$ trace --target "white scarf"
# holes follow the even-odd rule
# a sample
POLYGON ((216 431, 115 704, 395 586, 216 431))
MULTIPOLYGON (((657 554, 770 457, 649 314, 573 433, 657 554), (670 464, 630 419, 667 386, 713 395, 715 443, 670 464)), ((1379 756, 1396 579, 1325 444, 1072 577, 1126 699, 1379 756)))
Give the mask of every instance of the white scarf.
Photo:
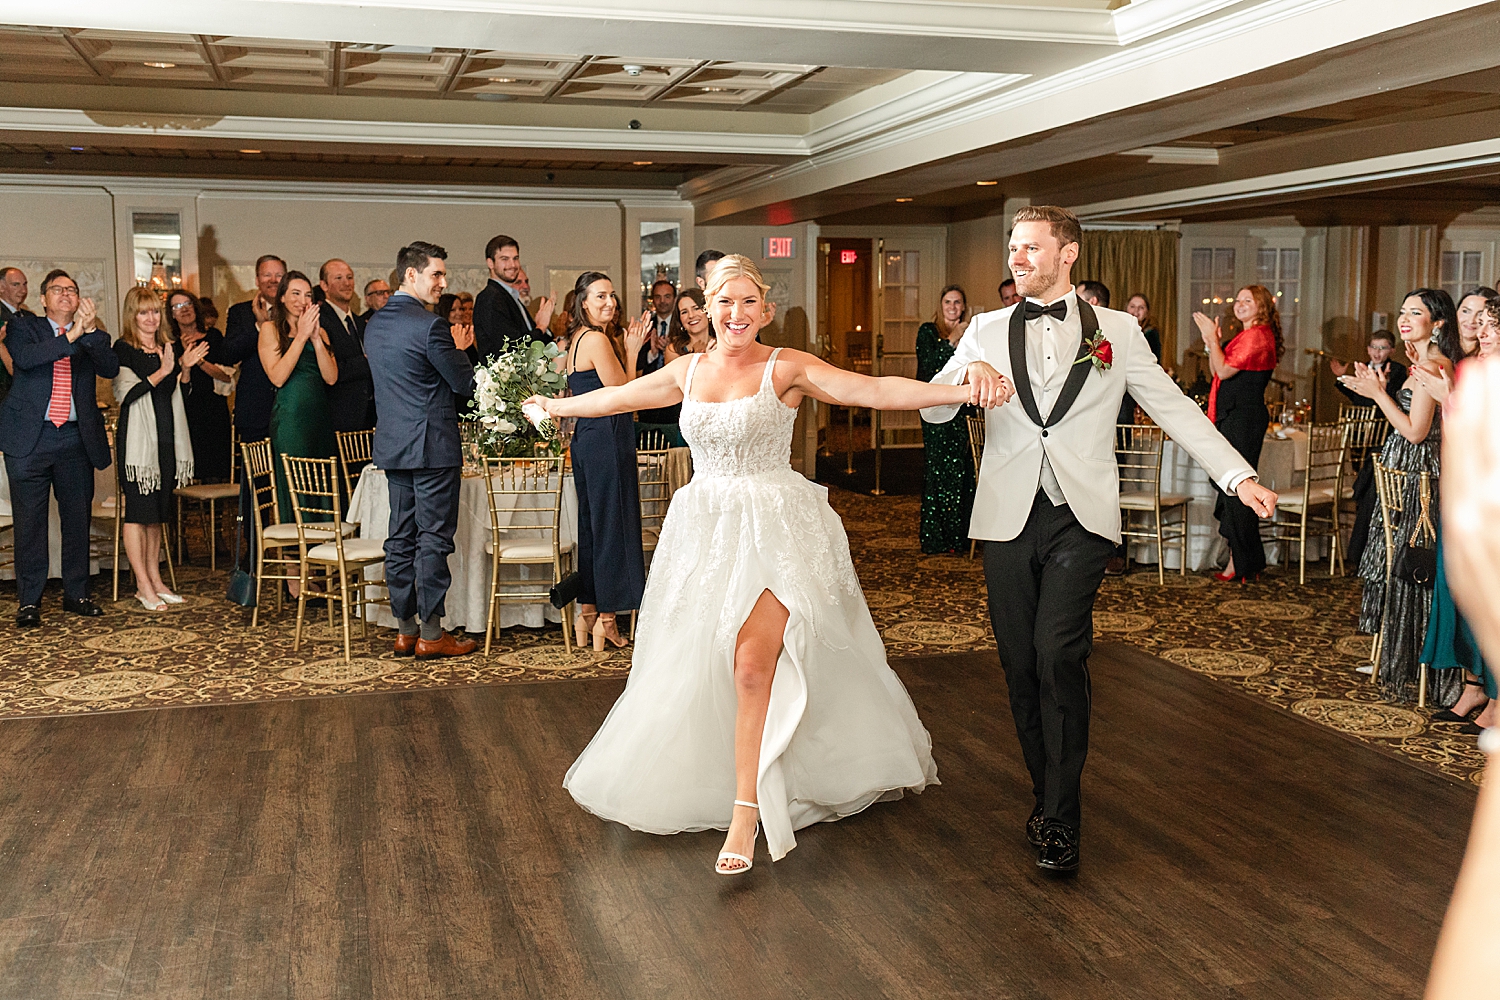
MULTIPOLYGON (((154 493, 162 487, 158 442, 158 431, 153 394, 148 392, 133 403, 128 416, 124 454, 125 480, 136 484, 142 494, 154 493)), ((176 486, 187 485, 193 478, 195 469, 190 436, 182 395, 180 388, 172 394, 174 452, 176 457, 176 486)), ((112 384, 115 397, 123 401, 132 388, 142 381, 131 368, 122 365, 112 384)), ((168 377, 177 378, 176 370, 168 377)))

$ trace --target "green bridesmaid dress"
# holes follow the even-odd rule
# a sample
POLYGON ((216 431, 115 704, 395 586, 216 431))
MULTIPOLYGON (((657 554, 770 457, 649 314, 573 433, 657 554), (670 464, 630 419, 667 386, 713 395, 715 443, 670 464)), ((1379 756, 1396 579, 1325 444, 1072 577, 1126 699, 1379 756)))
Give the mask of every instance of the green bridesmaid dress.
MULTIPOLYGON (((966 417, 977 411, 966 405, 953 420, 943 424, 922 423, 925 463, 925 477, 919 534, 922 552, 930 554, 965 551, 969 544, 969 527, 976 486, 976 478, 966 417)), ((929 381, 944 367, 955 351, 955 346, 941 336, 934 323, 924 323, 918 330, 916 348, 919 380, 929 381)))
POLYGON ((281 459, 283 453, 297 457, 332 458, 337 452, 326 388, 317 362, 315 350, 310 343, 305 345, 288 380, 277 390, 272 410, 270 431, 277 486, 278 507, 282 523, 295 523, 281 459))

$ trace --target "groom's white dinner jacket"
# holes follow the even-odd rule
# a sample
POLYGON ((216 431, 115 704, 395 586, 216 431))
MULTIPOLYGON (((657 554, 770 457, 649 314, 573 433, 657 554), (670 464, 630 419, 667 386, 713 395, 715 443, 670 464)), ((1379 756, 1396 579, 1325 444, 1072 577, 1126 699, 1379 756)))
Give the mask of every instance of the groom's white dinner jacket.
MULTIPOLYGON (((1061 398, 1084 335, 1075 292, 1066 294, 1066 319, 1043 316, 1024 322, 1026 369, 1019 377, 1013 369, 1010 340, 1012 313, 1025 302, 973 317, 952 358, 932 383, 961 384, 968 363, 985 361, 1017 386, 1017 396, 986 412, 986 437, 969 535, 980 540, 1009 541, 1024 529, 1039 486, 1047 488, 1055 503, 1058 488, 1083 528, 1116 542, 1120 540, 1119 481, 1114 449, 1116 420, 1126 392, 1228 492, 1255 472, 1159 366, 1135 319, 1126 313, 1093 306, 1098 330, 1112 346, 1112 367, 1100 371, 1088 359, 1077 362, 1088 370, 1077 396, 1060 420, 1046 428, 1033 421, 1022 401, 1020 380, 1027 380, 1043 423, 1061 398), (1043 484, 1044 456, 1056 482, 1043 484)), ((955 404, 922 409, 922 419, 932 423, 948 422, 960 411, 955 404)))

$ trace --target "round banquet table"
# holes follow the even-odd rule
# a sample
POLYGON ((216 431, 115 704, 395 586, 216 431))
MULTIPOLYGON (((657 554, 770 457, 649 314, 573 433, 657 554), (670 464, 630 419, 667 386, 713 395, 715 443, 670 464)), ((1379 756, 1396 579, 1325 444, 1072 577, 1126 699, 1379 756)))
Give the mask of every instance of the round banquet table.
MULTIPOLYGON (((459 512, 449 567, 453 579, 445 603, 444 628, 479 633, 486 629, 492 557, 484 550, 492 532, 485 481, 481 474, 467 470, 461 482, 459 512)), ((384 472, 372 466, 365 468, 350 499, 347 520, 360 525, 360 537, 383 541, 389 534, 390 511, 387 478, 384 472)), ((561 613, 547 602, 501 604, 499 628, 521 625, 535 628, 561 620, 561 613)), ((572 474, 564 476, 560 540, 564 547, 576 541, 578 502, 572 474)), ((674 492, 692 477, 688 448, 670 450, 667 461, 669 492, 674 492)), ((543 514, 529 515, 522 511, 501 511, 502 521, 522 530, 507 532, 505 538, 542 537, 540 530, 524 531, 525 524, 540 524, 543 514)), ((551 565, 501 567, 501 581, 514 580, 519 585, 533 578, 550 579, 551 565)), ((386 605, 374 606, 370 621, 393 629, 397 622, 386 605)), ((369 579, 383 579, 383 567, 378 565, 366 572, 369 579)), ((371 588, 370 596, 383 598, 388 595, 383 588, 371 588)), ((564 555, 564 572, 571 565, 564 555)), ((531 582, 526 589, 535 589, 537 585, 531 582)))

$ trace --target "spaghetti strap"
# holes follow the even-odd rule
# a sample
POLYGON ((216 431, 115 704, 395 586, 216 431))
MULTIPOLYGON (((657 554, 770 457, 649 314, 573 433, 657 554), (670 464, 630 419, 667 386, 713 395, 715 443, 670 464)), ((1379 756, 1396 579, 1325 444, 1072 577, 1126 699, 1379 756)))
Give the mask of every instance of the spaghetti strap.
POLYGON ((765 366, 760 391, 764 391, 767 387, 772 385, 773 381, 774 366, 778 356, 782 349, 778 347, 774 349, 765 366))
POLYGON ((691 383, 698 363, 702 356, 702 353, 696 353, 691 356, 689 367, 686 374, 684 384, 683 391, 684 401, 690 400, 691 383))

